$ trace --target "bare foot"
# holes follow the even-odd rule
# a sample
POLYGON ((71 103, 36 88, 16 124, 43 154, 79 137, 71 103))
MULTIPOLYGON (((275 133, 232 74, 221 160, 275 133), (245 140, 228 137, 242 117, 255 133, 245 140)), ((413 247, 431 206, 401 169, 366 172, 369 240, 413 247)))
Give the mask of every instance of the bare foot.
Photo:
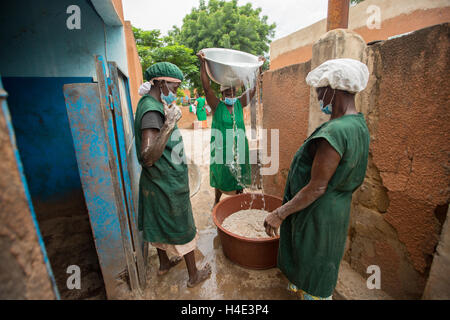
POLYGON ((189 288, 193 288, 202 282, 207 279, 211 276, 211 266, 208 264, 206 264, 203 268, 203 269, 197 271, 197 275, 196 275, 195 279, 189 280, 187 284, 187 285, 189 288))
POLYGON ((180 263, 183 259, 182 257, 176 257, 172 259, 171 259, 168 267, 160 268, 158 272, 158 276, 162 276, 168 273, 170 269, 174 267, 180 263))

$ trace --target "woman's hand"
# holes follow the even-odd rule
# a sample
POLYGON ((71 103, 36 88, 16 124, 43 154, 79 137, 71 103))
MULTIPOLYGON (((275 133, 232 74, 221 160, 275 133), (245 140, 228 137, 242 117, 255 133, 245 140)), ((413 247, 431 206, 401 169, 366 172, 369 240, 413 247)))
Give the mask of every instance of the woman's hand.
POLYGON ((207 60, 205 60, 205 55, 203 51, 201 50, 196 54, 197 56, 201 62, 202 63, 203 63, 207 60))
POLYGON ((171 107, 169 107, 166 105, 164 105, 164 109, 167 125, 173 128, 181 118, 182 117, 182 113, 179 107, 175 105, 171 107))
MULTIPOLYGON (((262 56, 259 56, 258 59, 258 61, 263 61, 263 63, 259 69, 259 72, 261 76, 263 73, 263 68, 265 61, 266 63, 266 58, 262 56)), ((262 77, 260 77, 260 85, 262 85, 262 77)))
POLYGON ((277 210, 274 211, 268 215, 264 222, 264 225, 266 233, 271 237, 277 237, 278 235, 278 230, 280 227, 283 221, 279 216, 277 210))
POLYGON ((207 102, 210 107, 211 107, 212 111, 213 115, 214 114, 220 101, 216 96, 214 90, 213 91, 210 84, 210 80, 207 73, 207 66, 205 54, 202 49, 196 54, 200 61, 201 65, 200 72, 200 76, 202 84, 206 97, 207 102))

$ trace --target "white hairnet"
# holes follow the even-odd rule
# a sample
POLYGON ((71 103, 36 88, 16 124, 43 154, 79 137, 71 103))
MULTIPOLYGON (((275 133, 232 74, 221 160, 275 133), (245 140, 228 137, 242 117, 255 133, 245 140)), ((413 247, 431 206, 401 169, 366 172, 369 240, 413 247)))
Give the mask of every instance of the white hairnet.
POLYGON ((353 93, 359 92, 365 89, 368 83, 369 77, 369 71, 366 65, 359 61, 352 59, 335 59, 333 60, 329 60, 324 63, 309 73, 306 79, 307 84, 316 88, 329 86, 333 89, 337 89, 353 93))
POLYGON ((140 86, 139 91, 139 95, 142 96, 146 95, 150 92, 152 85, 152 83, 150 82, 146 82, 140 86))

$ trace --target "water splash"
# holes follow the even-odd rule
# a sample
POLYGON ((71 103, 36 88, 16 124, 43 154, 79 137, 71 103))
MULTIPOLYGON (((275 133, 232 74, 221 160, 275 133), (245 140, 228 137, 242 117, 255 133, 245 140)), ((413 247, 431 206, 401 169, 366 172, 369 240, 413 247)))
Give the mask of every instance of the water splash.
MULTIPOLYGON (((257 99, 257 110, 260 110, 260 89, 257 81, 259 81, 260 77, 259 69, 255 68, 255 64, 249 63, 234 63, 229 65, 234 73, 235 79, 229 79, 229 86, 232 87, 234 82, 236 84, 236 78, 239 79, 241 84, 245 87, 247 100, 250 104, 250 92, 256 85, 257 93, 256 91, 257 99)), ((238 156, 237 147, 238 143, 237 140, 239 137, 236 123, 235 108, 233 107, 232 117, 233 127, 233 162, 225 164, 229 167, 231 173, 237 181, 239 186, 244 189, 250 186, 243 185, 242 170, 238 156)), ((261 163, 260 154, 258 151, 257 160, 258 171, 255 175, 251 169, 251 183, 250 187, 251 193, 251 198, 250 207, 251 209, 256 198, 255 191, 261 189, 262 194, 263 206, 264 210, 266 206, 264 194, 263 178, 261 174, 261 163), (259 175, 259 189, 257 178, 259 175)), ((257 142, 259 140, 261 125, 257 123, 256 134, 257 142)))

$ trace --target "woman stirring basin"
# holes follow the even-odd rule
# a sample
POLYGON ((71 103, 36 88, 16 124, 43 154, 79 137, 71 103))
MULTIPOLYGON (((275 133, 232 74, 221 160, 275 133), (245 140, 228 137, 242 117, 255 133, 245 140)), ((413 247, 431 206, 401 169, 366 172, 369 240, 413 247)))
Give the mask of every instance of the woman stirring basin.
POLYGON ((287 180, 283 202, 283 206, 271 213, 264 223, 268 236, 277 236, 277 230, 281 225, 278 258, 278 266, 290 282, 288 289, 296 293, 301 299, 312 300, 331 299, 337 282, 339 267, 343 256, 348 229, 352 194, 363 182, 367 166, 370 140, 369 133, 363 114, 357 112, 355 106, 355 94, 365 89, 368 83, 369 73, 366 65, 353 59, 335 59, 326 62, 311 72, 306 79, 308 84, 316 89, 321 109, 324 113, 331 116, 330 120, 316 129, 297 152, 292 162, 287 180))

